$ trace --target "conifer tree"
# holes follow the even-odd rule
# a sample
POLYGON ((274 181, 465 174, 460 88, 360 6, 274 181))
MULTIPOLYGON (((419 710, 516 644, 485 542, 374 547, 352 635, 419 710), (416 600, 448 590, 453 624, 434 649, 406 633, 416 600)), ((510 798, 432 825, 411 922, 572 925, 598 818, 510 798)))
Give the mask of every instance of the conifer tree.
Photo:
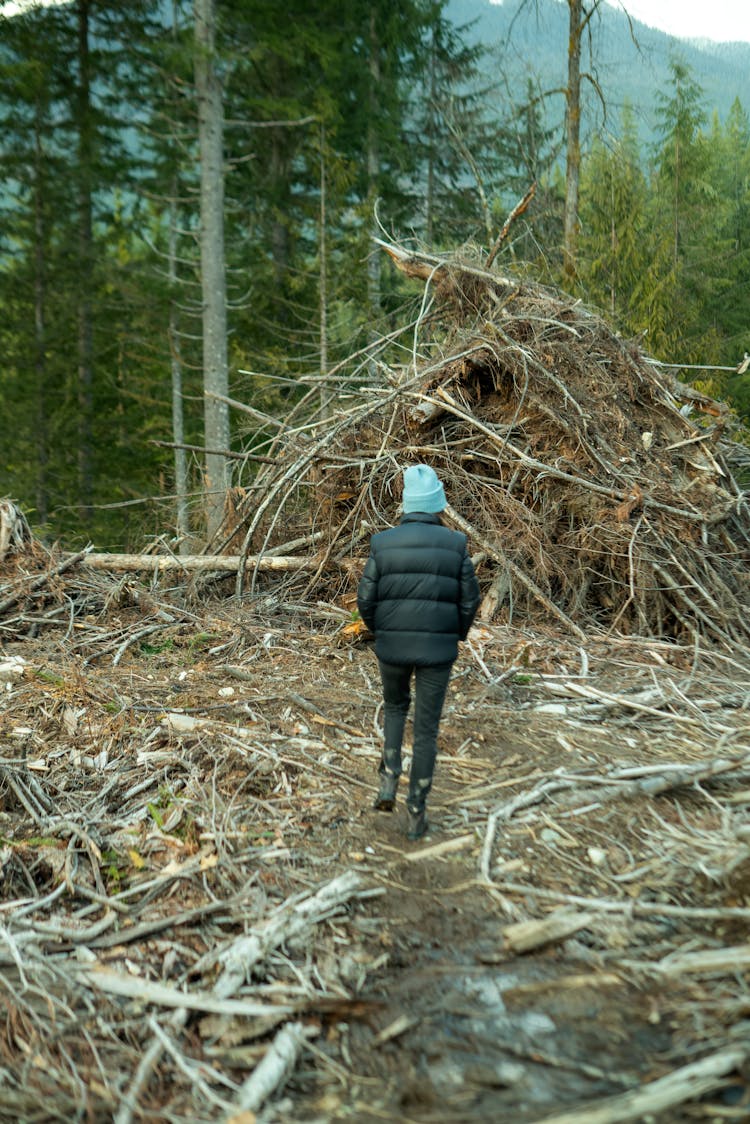
POLYGON ((0 445, 3 449, 7 479, 5 487, 34 503, 36 520, 46 523, 55 488, 53 453, 57 437, 54 424, 61 398, 58 392, 60 381, 54 374, 54 305, 52 232, 55 209, 64 202, 57 196, 60 165, 51 149, 50 138, 58 94, 49 63, 57 44, 50 38, 40 43, 36 21, 26 18, 0 21, 3 33, 0 42, 0 144, 5 172, 4 188, 0 201, 0 251, 5 266, 0 273, 0 340, 4 361, 0 369, 0 445))
POLYGON ((628 330, 631 324, 633 294, 647 265, 643 228, 647 196, 647 184, 640 163, 637 132, 632 111, 627 105, 623 111, 619 137, 597 138, 584 164, 581 186, 581 227, 579 265, 579 276, 588 298, 606 310, 614 323, 628 330))
POLYGON ((745 350, 750 350, 750 120, 739 99, 735 99, 724 127, 715 124, 710 146, 712 175, 721 207, 717 206, 718 238, 723 249, 721 257, 721 272, 723 283, 711 310, 724 340, 722 359, 726 365, 741 361, 745 350))
POLYGON ((705 119, 702 91, 685 62, 674 56, 670 62, 671 89, 659 94, 657 112, 660 134, 651 181, 650 201, 644 234, 648 247, 648 263, 633 298, 633 316, 639 327, 647 332, 647 344, 657 358, 672 360, 678 347, 683 361, 700 361, 703 329, 702 308, 710 291, 712 271, 706 235, 712 228, 716 191, 710 176, 709 147, 702 129, 705 119))
POLYGON ((413 190, 415 218, 429 248, 453 247, 482 233, 488 249, 495 237, 495 208, 500 160, 496 143, 496 126, 490 114, 492 92, 486 79, 482 78, 482 63, 487 50, 480 45, 469 46, 461 39, 466 28, 456 28, 445 19, 442 2, 434 2, 424 27, 417 68, 420 80, 413 85, 410 127, 419 161, 413 190))
POLYGON ((533 211, 526 219, 522 228, 513 233, 510 251, 519 262, 531 264, 538 273, 549 272, 548 256, 549 248, 559 246, 562 240, 563 194, 555 180, 555 166, 564 145, 564 138, 559 128, 547 122, 543 111, 546 95, 533 78, 528 77, 524 99, 514 104, 501 118, 496 134, 502 207, 505 214, 527 192, 532 184, 537 185, 533 211))

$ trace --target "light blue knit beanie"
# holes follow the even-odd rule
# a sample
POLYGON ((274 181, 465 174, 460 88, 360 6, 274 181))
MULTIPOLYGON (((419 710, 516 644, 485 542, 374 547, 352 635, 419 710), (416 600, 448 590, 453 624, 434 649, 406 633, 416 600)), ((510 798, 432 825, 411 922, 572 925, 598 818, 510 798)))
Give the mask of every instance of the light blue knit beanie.
POLYGON ((407 468, 404 472, 403 493, 403 510, 404 514, 414 512, 437 513, 441 512, 445 509, 447 502, 443 486, 433 469, 429 465, 419 464, 407 468))

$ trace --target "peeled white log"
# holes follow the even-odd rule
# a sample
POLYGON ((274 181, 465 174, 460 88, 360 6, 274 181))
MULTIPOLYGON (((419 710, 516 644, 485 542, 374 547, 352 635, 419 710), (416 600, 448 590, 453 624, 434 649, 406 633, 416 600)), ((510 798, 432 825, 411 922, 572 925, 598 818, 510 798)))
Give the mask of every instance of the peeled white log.
POLYGON ((696 1098, 725 1084, 727 1076, 743 1065, 750 1053, 750 1046, 738 1047, 721 1051, 683 1067, 663 1077, 618 1095, 556 1115, 543 1118, 535 1124, 620 1124, 627 1121, 641 1120, 645 1117, 696 1098))
POLYGON ((4 560, 7 555, 20 551, 26 543, 30 541, 32 536, 26 519, 20 508, 14 502, 4 498, 0 503, 0 563, 4 560))
POLYGON ((318 889, 315 893, 300 900, 285 902, 259 926, 230 945, 219 957, 223 970, 214 988, 214 993, 221 997, 234 994, 245 982, 257 964, 263 961, 272 950, 291 940, 299 939, 318 923, 337 913, 340 909, 359 889, 361 881, 356 872, 348 871, 318 889))
POLYGON ((553 913, 541 920, 524 920, 505 927, 502 931, 507 947, 517 953, 524 953, 556 941, 563 940, 589 925, 596 915, 590 912, 576 912, 566 909, 562 909, 553 913))
POLYGON ((238 1118, 235 1114, 246 1112, 255 1113, 274 1092, 282 1088, 294 1070, 298 1058, 307 1039, 317 1034, 317 1029, 298 1023, 292 1023, 287 1025, 277 1034, 263 1058, 243 1084, 236 1099, 233 1113, 226 1123, 238 1118))
POLYGON ((243 564, 245 569, 274 570, 289 570, 312 569, 317 563, 315 559, 304 557, 266 555, 242 557, 238 555, 196 555, 186 556, 145 554, 89 553, 85 557, 84 564, 95 569, 120 572, 152 571, 157 572, 175 571, 198 572, 237 572, 243 564))

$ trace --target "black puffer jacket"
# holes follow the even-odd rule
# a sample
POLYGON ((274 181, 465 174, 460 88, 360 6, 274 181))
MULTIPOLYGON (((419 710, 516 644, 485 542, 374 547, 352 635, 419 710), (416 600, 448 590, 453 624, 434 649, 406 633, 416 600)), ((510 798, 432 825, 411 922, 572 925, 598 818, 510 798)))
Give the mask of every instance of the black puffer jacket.
POLYGON ((479 604, 479 589, 464 535, 443 526, 437 515, 416 512, 404 515, 399 525, 372 536, 368 560, 358 587, 358 606, 361 617, 375 636, 375 652, 380 659, 389 664, 426 666, 452 663, 458 655, 458 641, 466 638, 479 604))

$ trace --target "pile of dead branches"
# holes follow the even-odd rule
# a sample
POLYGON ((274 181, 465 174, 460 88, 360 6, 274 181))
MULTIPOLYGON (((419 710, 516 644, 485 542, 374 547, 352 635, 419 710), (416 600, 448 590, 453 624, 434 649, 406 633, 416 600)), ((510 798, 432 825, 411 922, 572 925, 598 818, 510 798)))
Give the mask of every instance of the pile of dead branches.
POLYGON ((398 519, 402 467, 420 460, 432 464, 444 480, 450 503, 447 518, 468 533, 485 593, 483 619, 513 620, 513 612, 556 617, 578 634, 591 627, 666 637, 703 636, 730 646, 750 641, 746 607, 750 593, 750 506, 733 470, 730 410, 684 385, 609 328, 604 320, 567 295, 472 266, 384 247, 401 270, 427 283, 420 316, 410 328, 410 359, 403 367, 378 363, 379 379, 360 386, 315 425, 290 429, 278 439, 272 464, 265 465, 236 513, 235 535, 245 551, 262 552, 291 526, 318 536, 317 566, 305 578, 308 591, 323 582, 348 590, 366 553, 368 535, 398 519))
POLYGON ((399 517, 402 468, 419 460, 433 464, 445 483, 450 504, 445 517, 468 534, 484 594, 481 619, 502 623, 554 619, 580 639, 593 628, 670 639, 707 639, 730 648, 750 645, 750 506, 741 482, 747 475, 748 449, 733 438, 735 422, 726 406, 695 391, 613 332, 604 319, 566 294, 464 262, 412 253, 382 244, 400 270, 424 284, 424 298, 414 320, 312 386, 283 423, 233 401, 271 435, 253 481, 228 493, 225 525, 201 556, 179 557, 164 549, 137 555, 40 556, 10 504, 0 527, 0 566, 6 579, 0 598, 0 628, 7 639, 89 603, 94 570, 177 575, 182 582, 199 575, 231 574, 238 594, 254 594, 260 579, 277 594, 351 602, 372 532, 393 524, 399 517), (394 366, 393 354, 408 360, 394 366))

